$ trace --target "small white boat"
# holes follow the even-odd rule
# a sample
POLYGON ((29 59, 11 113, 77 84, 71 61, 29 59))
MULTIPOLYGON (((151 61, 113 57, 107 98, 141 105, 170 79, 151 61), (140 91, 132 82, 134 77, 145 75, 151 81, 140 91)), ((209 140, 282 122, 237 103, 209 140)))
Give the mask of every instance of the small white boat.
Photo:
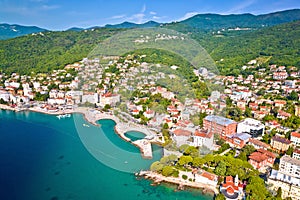
POLYGON ((60 115, 56 116, 58 119, 67 118, 71 117, 71 114, 62 114, 64 115, 60 115))
POLYGON ((89 127, 89 125, 85 124, 82 125, 85 127, 89 127))

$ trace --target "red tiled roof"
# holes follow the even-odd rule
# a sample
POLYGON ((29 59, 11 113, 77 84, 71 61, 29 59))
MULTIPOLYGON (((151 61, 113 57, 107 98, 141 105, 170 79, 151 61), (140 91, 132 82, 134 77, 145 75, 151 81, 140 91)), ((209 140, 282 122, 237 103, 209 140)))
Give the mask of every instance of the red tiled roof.
POLYGON ((273 153, 267 150, 263 149, 258 149, 257 151, 268 156, 269 157, 276 158, 276 154, 273 153))
POLYGON ((191 136, 192 133, 190 131, 181 129, 177 129, 174 131, 172 132, 177 136, 191 136))
POLYGON ((293 133, 292 131, 291 136, 295 137, 300 138, 300 133, 294 132, 293 133))
POLYGON ((269 158, 265 155, 259 152, 253 152, 249 157, 249 159, 253 160, 257 162, 262 162, 268 159, 269 158))

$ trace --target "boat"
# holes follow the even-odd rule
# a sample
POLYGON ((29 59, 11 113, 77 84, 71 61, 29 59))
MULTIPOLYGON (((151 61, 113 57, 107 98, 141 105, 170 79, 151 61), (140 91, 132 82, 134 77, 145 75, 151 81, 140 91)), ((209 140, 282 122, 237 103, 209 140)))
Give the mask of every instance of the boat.
POLYGON ((71 114, 61 114, 63 115, 59 115, 55 116, 59 119, 72 117, 71 116, 71 114))
POLYGON ((85 124, 82 125, 85 127, 89 127, 89 125, 85 124))

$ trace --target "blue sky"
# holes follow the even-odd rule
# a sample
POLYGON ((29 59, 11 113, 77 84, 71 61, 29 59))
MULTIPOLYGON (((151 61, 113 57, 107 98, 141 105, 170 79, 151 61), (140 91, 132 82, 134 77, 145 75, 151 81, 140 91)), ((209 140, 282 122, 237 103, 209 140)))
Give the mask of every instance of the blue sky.
POLYGON ((178 21, 192 16, 199 13, 237 14, 242 13, 263 14, 287 9, 300 8, 300 0, 69 0, 0 0, 0 23, 5 23, 27 25, 34 25, 52 30, 63 30, 72 27, 81 27, 102 26, 106 24, 114 24, 128 21, 138 23, 143 23, 147 21, 152 20, 159 22, 165 22, 178 21))

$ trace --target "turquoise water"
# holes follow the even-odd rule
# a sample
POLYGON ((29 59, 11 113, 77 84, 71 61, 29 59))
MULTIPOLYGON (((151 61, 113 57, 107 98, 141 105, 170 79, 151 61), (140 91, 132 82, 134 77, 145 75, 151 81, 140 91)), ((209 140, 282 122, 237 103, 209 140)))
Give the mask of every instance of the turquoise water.
POLYGON ((54 116, 30 112, 22 112, 0 111, 0 199, 11 200, 78 200, 127 199, 134 200, 141 199, 145 200, 150 199, 212 199, 211 195, 207 197, 197 190, 174 192, 175 187, 164 184, 160 186, 151 186, 151 181, 137 178, 132 174, 139 169, 147 169, 152 161, 160 159, 161 151, 159 147, 153 145, 154 155, 153 160, 145 160, 140 156, 139 149, 131 144, 124 141, 114 133, 114 122, 110 120, 99 120, 100 127, 89 125, 89 127, 82 125, 87 123, 80 114, 75 114, 68 118, 59 120, 54 116))
POLYGON ((130 141, 135 141, 141 139, 143 139, 145 136, 146 135, 140 132, 134 131, 130 131, 126 133, 125 132, 125 136, 129 138, 130 139, 132 140, 130 141))

